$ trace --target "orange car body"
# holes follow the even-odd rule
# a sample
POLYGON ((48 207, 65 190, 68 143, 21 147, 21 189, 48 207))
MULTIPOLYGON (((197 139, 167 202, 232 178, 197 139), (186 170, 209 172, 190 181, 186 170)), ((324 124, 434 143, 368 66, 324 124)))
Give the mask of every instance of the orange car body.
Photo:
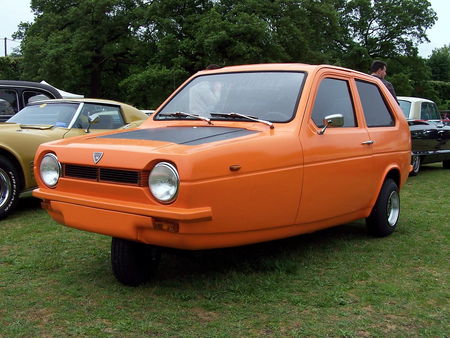
POLYGON ((401 188, 407 179, 410 169, 411 144, 408 125, 397 103, 378 78, 350 70, 326 65, 316 66, 300 64, 267 64, 229 67, 199 72, 187 81, 159 107, 154 115, 136 129, 74 138, 47 143, 40 146, 35 157, 35 173, 39 186, 32 194, 43 200, 42 204, 55 221, 70 227, 159 246, 186 249, 204 249, 234 246, 288 237, 321 229, 368 217, 373 208, 385 179, 390 176, 401 188), (158 119, 158 114, 186 86, 197 77, 226 74, 248 74, 254 72, 286 72, 301 73, 303 77, 292 118, 284 122, 269 124, 243 119, 222 119, 207 121, 192 119, 158 119), (355 118, 355 125, 350 127, 329 127, 322 133, 322 126, 317 126, 312 117, 319 87, 324 79, 338 80, 346 84, 351 97, 355 118), (176 198, 169 203, 161 203, 151 194, 147 182, 149 173, 160 160, 173 164, 179 175, 179 185, 176 198), (358 86, 362 83, 376 87, 393 120, 392 125, 371 127, 367 123, 358 86), (68 173, 69 166, 91 168, 98 173, 103 169, 121 170, 136 174, 137 181, 133 183, 113 182, 99 176, 86 178, 68 173), (62 174, 56 186, 51 188, 43 182, 40 173, 40 162, 46 153, 54 153, 62 166, 62 174), (171 141, 168 134, 183 138, 186 131, 188 141, 171 141), (93 160, 93 152, 101 152, 103 156, 96 164, 93 160), (219 137, 234 132, 236 136, 219 137))

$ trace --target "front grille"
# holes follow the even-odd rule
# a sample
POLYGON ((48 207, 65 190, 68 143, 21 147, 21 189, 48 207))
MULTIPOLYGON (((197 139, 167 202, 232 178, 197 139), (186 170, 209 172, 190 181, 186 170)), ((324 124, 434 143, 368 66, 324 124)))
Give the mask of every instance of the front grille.
POLYGON ((98 181, 99 182, 117 183, 124 184, 137 185, 141 185, 144 180, 144 173, 139 171, 133 170, 126 170, 106 168, 89 166, 85 166, 69 164, 63 164, 63 177, 98 181))
POLYGON ((75 165, 65 165, 64 168, 64 176, 67 177, 72 177, 86 179, 92 179, 97 180, 98 174, 98 169, 100 168, 94 167, 83 166, 75 165))
POLYGON ((101 168, 100 171, 99 180, 102 181, 118 182, 122 183, 137 184, 139 183, 139 172, 134 171, 124 170, 111 169, 101 168))

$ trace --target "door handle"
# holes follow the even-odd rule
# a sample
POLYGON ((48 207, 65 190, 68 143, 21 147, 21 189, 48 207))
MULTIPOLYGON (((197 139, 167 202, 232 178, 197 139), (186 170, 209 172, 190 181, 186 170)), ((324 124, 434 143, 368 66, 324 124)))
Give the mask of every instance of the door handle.
POLYGON ((365 141, 360 144, 364 145, 370 145, 376 143, 372 140, 368 140, 370 141, 365 141))

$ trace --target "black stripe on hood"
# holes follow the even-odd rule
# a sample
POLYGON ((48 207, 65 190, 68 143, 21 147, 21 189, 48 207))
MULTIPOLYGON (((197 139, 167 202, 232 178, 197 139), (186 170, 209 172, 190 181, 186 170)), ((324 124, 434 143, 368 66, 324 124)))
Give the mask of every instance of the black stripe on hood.
POLYGON ((258 132, 240 128, 218 127, 168 127, 164 128, 141 129, 108 135, 100 136, 98 138, 123 139, 146 140, 169 142, 187 145, 196 145, 236 138, 256 133, 258 132))

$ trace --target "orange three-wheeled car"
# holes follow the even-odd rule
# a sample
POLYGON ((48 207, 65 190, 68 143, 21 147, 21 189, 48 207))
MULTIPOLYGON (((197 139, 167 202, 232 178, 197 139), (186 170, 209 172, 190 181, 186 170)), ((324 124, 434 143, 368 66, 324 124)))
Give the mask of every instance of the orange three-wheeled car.
POLYGON ((155 252, 160 247, 187 249, 204 249, 234 246, 293 236, 365 218, 370 232, 378 236, 388 236, 396 228, 400 211, 399 191, 407 179, 410 169, 411 145, 408 125, 397 103, 379 79, 356 71, 326 65, 284 64, 265 64, 229 67, 199 72, 186 81, 157 109, 156 113, 138 128, 92 135, 48 143, 40 146, 35 159, 35 175, 40 186, 32 193, 43 200, 42 205, 56 221, 67 226, 113 237, 111 253, 114 274, 123 284, 138 285, 148 279, 158 257, 155 252))

